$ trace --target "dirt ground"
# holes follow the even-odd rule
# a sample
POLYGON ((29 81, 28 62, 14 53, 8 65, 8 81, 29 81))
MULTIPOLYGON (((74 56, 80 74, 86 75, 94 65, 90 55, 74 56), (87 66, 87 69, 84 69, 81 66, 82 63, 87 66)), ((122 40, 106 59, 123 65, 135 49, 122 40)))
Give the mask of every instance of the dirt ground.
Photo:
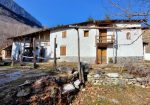
MULTIPOLYGON (((129 85, 123 86, 118 85, 116 86, 110 86, 98 85, 98 86, 90 84, 91 83, 86 83, 86 84, 85 88, 82 89, 76 97, 72 105, 150 105, 150 88, 144 88, 136 86, 129 85)), ((92 70, 99 70, 104 72, 109 73, 113 72, 120 73, 124 72, 127 73, 127 71, 121 67, 123 65, 92 65, 92 70)), ((146 63, 142 64, 138 64, 141 65, 139 66, 144 65, 144 67, 150 67, 150 63, 146 63)))
MULTIPOLYGON (((91 83, 86 83, 86 84, 85 88, 81 89, 81 90, 78 94, 73 101, 72 105, 150 105, 150 88, 143 88, 135 86, 96 86, 89 84, 91 83)), ((7 89, 10 87, 16 86, 23 83, 27 80, 34 80, 41 77, 45 75, 58 75, 50 70, 52 70, 52 65, 48 64, 40 64, 38 68, 39 69, 30 69, 26 68, 22 69, 17 67, 17 66, 13 68, 5 67, 1 67, 0 70, 0 93, 6 89, 7 89)), ((105 72, 121 72, 122 68, 118 68, 118 66, 114 65, 93 65, 89 67, 93 70, 98 70, 98 69, 102 70, 105 69, 105 72)), ((61 63, 57 65, 60 66, 67 66, 74 67, 76 70, 77 68, 77 64, 73 63, 61 63)), ((149 67, 150 67, 150 63, 149 63, 145 65, 149 67)))
POLYGON ((74 101, 72 105, 150 105, 150 89, 143 88, 130 86, 125 87, 115 86, 94 86, 88 83, 87 83, 86 87, 80 92, 74 101))

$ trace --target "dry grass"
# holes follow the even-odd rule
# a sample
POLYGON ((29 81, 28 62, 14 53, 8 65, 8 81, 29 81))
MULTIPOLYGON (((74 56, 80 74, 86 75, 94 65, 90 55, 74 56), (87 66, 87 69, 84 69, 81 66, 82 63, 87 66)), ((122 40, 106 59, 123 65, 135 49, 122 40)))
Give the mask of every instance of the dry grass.
MULTIPOLYGON (((77 69, 77 63, 71 62, 61 62, 57 63, 58 68, 60 66, 62 66, 73 67, 73 68, 77 69)), ((39 63, 38 66, 39 66, 38 69, 53 69, 53 63, 39 63)))
POLYGON ((85 86, 85 91, 81 91, 74 101, 73 104, 74 105, 150 105, 150 89, 145 89, 138 87, 134 87, 130 86, 126 87, 112 86, 113 87, 107 86, 93 86, 89 84, 87 84, 86 88, 85 86))

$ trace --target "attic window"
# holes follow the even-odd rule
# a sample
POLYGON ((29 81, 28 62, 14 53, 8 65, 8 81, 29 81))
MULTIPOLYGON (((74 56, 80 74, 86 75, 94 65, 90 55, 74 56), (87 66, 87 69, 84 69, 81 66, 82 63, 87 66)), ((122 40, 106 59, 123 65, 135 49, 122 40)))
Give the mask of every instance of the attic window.
POLYGON ((89 36, 89 32, 90 31, 86 30, 84 32, 84 37, 88 37, 89 36))
POLYGON ((126 38, 127 40, 131 40, 131 33, 129 32, 126 33, 126 38))
POLYGON ((67 32, 65 31, 63 32, 62 33, 62 38, 66 38, 67 34, 67 32))

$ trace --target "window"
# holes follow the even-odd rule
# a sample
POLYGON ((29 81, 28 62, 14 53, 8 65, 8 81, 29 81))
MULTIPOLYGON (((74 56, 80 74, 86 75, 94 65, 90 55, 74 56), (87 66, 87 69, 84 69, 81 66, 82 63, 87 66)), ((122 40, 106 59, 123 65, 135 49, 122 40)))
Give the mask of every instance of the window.
POLYGON ((60 55, 62 56, 66 56, 66 46, 61 46, 60 49, 60 55))
POLYGON ((88 37, 89 35, 89 31, 87 30, 85 31, 84 32, 84 37, 88 37))
POLYGON ((65 31, 63 32, 62 33, 62 38, 66 38, 67 34, 67 32, 65 31))
POLYGON ((126 33, 126 38, 127 40, 131 40, 131 33, 129 32, 126 33))

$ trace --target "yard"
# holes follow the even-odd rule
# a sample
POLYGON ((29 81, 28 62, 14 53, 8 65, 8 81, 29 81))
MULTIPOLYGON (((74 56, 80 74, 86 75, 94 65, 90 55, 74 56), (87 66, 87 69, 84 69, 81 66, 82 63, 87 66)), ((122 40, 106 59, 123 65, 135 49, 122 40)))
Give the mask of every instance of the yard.
POLYGON ((150 105, 150 90, 148 87, 147 89, 133 86, 122 87, 116 86, 94 86, 88 83, 87 83, 86 87, 80 92, 76 98, 73 103, 73 105, 150 105))
MULTIPOLYGON (((76 93, 73 99, 69 98, 70 101, 71 99, 72 105, 150 105, 150 88, 144 88, 139 86, 129 85, 119 85, 121 84, 113 85, 95 85, 91 83, 93 82, 87 81, 85 87, 80 89, 79 93, 76 93)), ((41 77, 52 76, 64 76, 64 74, 59 73, 53 70, 52 65, 53 64, 40 64, 39 65, 38 69, 34 69, 30 68, 32 66, 31 65, 20 68, 17 64, 15 67, 1 67, 0 70, 0 98, 5 97, 3 96, 8 96, 8 92, 14 87, 17 87, 22 84, 26 81, 35 81, 35 82, 41 80, 41 77)), ((44 88, 42 86, 40 94, 37 92, 36 94, 34 93, 31 94, 27 101, 32 103, 29 104, 36 105, 43 105, 38 102, 38 100, 41 100, 47 104, 48 100, 51 101, 48 98, 52 91, 48 92, 47 91, 48 88, 52 89, 53 85, 51 83, 49 84, 46 84, 44 88)), ((91 65, 89 66, 90 70, 89 74, 93 72, 95 73, 99 72, 112 73, 118 73, 122 74, 127 73, 129 72, 127 71, 119 65, 120 66, 112 64, 110 65, 91 65)), ((59 63, 58 66, 73 67, 76 71, 77 67, 77 64, 75 63, 59 63)), ((150 64, 146 63, 145 65, 144 63, 144 67, 149 68, 150 64)), ((25 97, 18 100, 23 100, 20 102, 24 102, 23 101, 25 97)), ((47 81, 48 79, 43 81, 46 83, 46 80, 48 83, 51 81, 47 81)), ((141 64, 141 67, 143 67, 143 64, 141 64)), ((54 86, 56 86, 57 87, 56 83, 54 86)), ((63 103, 63 105, 67 105, 65 104, 63 103)), ((33 87, 32 90, 34 89, 33 87)))

